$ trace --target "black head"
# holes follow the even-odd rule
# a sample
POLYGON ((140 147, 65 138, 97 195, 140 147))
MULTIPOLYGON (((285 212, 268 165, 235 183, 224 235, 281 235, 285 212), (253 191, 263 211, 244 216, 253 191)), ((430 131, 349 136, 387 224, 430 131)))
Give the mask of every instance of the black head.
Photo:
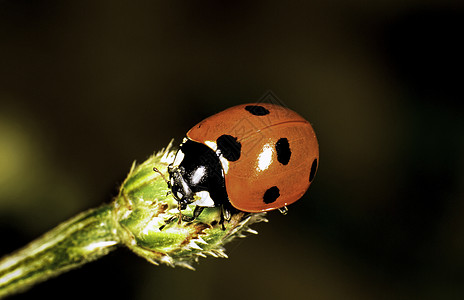
POLYGON ((173 164, 168 165, 169 179, 168 183, 170 188, 171 188, 172 194, 176 201, 183 205, 191 203, 194 199, 192 191, 189 186, 186 175, 185 168, 181 166, 174 167, 173 164))
POLYGON ((173 163, 168 166, 169 180, 169 186, 175 199, 183 206, 194 202, 199 206, 211 207, 220 205, 228 202, 228 199, 225 187, 225 182, 223 169, 218 156, 212 149, 205 145, 191 140, 188 140, 180 145, 173 163))

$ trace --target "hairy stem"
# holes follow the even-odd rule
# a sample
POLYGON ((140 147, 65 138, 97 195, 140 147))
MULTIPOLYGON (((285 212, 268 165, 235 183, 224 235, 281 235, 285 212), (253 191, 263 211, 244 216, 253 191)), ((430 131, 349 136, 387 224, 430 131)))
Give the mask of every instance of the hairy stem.
MULTIPOLYGON (((223 245, 237 237, 246 237, 245 233, 257 233, 248 226, 258 222, 266 222, 265 213, 247 213, 239 211, 233 212, 227 220, 223 220, 221 207, 204 208, 202 214, 190 222, 179 222, 178 202, 169 194, 169 188, 161 174, 166 174, 168 166, 174 160, 174 153, 169 147, 150 157, 139 166, 134 163, 112 204, 105 205, 82 213, 58 226, 22 249, 0 260, 0 298, 23 290, 37 283, 105 255, 119 245, 123 245, 153 264, 163 263, 173 267, 178 266, 194 269, 193 264, 203 257, 227 257, 223 245), (154 166, 158 172, 153 171, 154 166)), ((182 211, 182 215, 192 218, 195 205, 190 205, 182 211)))
POLYGON ((114 225, 112 205, 106 205, 86 211, 63 223, 16 252, 0 260, 0 298, 22 290, 34 284, 98 258, 106 254, 115 248, 119 241, 114 225))

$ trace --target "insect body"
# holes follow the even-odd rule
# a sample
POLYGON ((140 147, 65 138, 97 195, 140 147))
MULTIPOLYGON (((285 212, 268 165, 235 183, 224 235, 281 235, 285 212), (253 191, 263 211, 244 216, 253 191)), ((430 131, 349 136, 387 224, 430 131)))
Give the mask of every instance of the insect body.
POLYGON ((192 203, 196 205, 193 219, 197 217, 204 207, 213 207, 222 206, 225 212, 236 209, 241 211, 254 213, 284 208, 299 199, 306 191, 313 180, 318 166, 319 155, 317 138, 309 122, 292 110, 273 104, 260 103, 238 105, 214 115, 202 121, 189 130, 177 152, 173 163, 168 167, 170 188, 181 209, 192 203))

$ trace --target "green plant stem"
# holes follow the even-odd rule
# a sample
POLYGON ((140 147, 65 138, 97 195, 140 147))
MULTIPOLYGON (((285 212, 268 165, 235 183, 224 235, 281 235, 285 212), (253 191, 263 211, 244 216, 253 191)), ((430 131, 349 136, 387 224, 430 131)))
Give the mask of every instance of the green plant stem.
MULTIPOLYGON (((179 221, 178 203, 169 193, 169 188, 161 174, 166 174, 168 166, 174 160, 174 154, 169 145, 166 149, 150 157, 139 166, 134 163, 118 194, 112 203, 82 213, 58 226, 22 249, 0 260, 0 298, 24 290, 32 285, 106 255, 118 245, 123 245, 155 265, 160 263, 194 269, 192 265, 202 257, 227 257, 223 245, 237 237, 246 237, 245 233, 258 233, 248 226, 266 220, 265 213, 247 213, 239 211, 232 213, 227 220, 223 220, 221 207, 205 208, 201 214, 191 222, 179 221)), ((190 205, 181 212, 183 216, 192 217, 195 205, 190 205)))
POLYGON ((116 247, 120 243, 114 224, 112 205, 105 205, 98 208, 86 211, 63 223, 16 252, 0 260, 0 298, 24 289, 31 285, 42 281, 105 255, 116 247))

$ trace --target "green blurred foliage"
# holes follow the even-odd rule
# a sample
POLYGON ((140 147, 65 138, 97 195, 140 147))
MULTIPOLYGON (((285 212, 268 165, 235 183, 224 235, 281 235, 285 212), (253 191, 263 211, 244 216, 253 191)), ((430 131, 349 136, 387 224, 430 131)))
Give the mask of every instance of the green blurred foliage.
POLYGON ((201 119, 230 106, 258 99, 270 89, 288 106, 310 120, 318 134, 321 155, 319 170, 313 185, 301 201, 289 207, 289 214, 270 213, 270 223, 257 225, 260 234, 228 247, 229 260, 203 259, 196 272, 153 266, 123 250, 95 263, 52 280, 12 299, 43 297, 60 300, 65 292, 73 291, 69 298, 154 299, 158 298, 247 299, 304 299, 461 299, 464 295, 464 203, 464 115, 462 77, 464 49, 461 44, 464 13, 461 1, 355 1, 320 1, 281 4, 277 1, 164 1, 145 1, 123 4, 112 1, 4 1, 0 1, 0 178, 0 254, 6 254, 79 211, 110 201, 134 159, 142 161, 174 138, 179 142, 187 130, 201 119))

